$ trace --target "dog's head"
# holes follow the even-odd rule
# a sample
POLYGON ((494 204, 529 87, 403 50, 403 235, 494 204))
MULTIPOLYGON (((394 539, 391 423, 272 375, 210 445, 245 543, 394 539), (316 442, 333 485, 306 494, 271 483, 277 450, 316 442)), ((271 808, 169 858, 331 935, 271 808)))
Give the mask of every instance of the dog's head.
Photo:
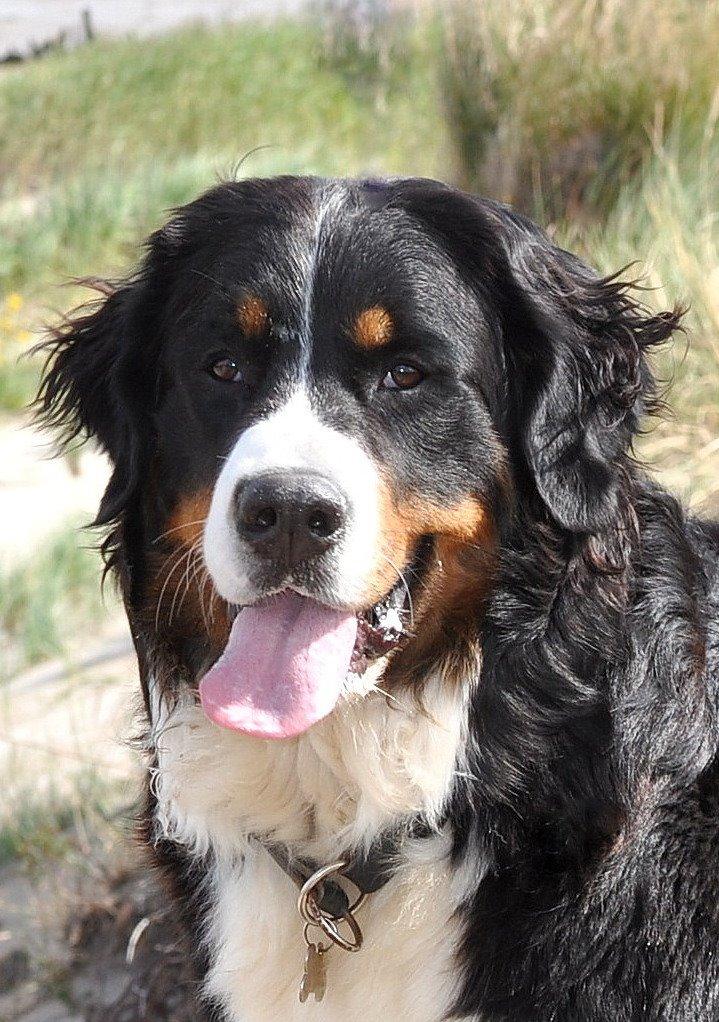
POLYGON ((330 712, 338 699, 379 682, 415 681, 473 655, 503 536, 518 514, 571 535, 599 532, 612 524, 632 433, 651 384, 641 351, 676 327, 676 314, 648 316, 616 280, 600 279, 577 259, 557 248, 532 224, 503 207, 426 180, 344 182, 286 178, 224 184, 182 209, 152 238, 138 274, 114 288, 96 310, 69 321, 57 334, 39 401, 51 422, 96 436, 115 468, 97 520, 112 527, 110 549, 136 630, 151 647, 169 650, 199 688, 206 711, 217 723, 265 736, 292 736, 330 712))

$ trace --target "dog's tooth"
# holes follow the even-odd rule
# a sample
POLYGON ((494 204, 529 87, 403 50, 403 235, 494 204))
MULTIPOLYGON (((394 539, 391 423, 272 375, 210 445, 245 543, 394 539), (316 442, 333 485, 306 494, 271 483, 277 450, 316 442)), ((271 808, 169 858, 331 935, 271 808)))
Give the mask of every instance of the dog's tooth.
POLYGON ((398 610, 393 607, 388 610, 383 620, 383 630, 395 632, 399 634, 403 632, 403 625, 398 610))

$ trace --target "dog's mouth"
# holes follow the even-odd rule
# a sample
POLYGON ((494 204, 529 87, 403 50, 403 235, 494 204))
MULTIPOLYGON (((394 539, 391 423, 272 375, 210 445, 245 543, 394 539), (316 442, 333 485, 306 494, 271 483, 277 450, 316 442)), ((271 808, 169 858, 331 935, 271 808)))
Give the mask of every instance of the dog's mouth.
POLYGON ((237 611, 224 652, 200 681, 199 693, 204 712, 216 724, 262 738, 293 738, 333 711, 351 675, 361 675, 372 662, 393 652, 411 636, 412 596, 403 578, 373 606, 360 612, 334 608, 287 588, 237 611))
POLYGON ((403 580, 399 580, 390 592, 370 608, 357 614, 357 635, 350 662, 350 670, 357 675, 363 673, 372 661, 391 652, 410 636, 413 612, 411 595, 409 589, 403 580))

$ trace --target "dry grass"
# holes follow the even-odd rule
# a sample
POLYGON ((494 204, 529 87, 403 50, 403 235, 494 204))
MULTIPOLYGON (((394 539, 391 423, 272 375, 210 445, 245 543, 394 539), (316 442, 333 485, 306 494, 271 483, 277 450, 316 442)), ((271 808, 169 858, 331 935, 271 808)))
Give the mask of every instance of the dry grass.
POLYGON ((719 112, 719 82, 715 71, 719 45, 719 3, 690 0, 460 0, 449 7, 446 17, 443 75, 446 112, 459 156, 458 174, 467 185, 549 218, 590 208, 611 209, 623 189, 669 139, 697 154, 714 130, 719 112))
POLYGON ((713 158, 695 162, 673 146, 654 153, 651 163, 639 179, 625 188, 606 219, 582 228, 564 224, 562 239, 606 272, 640 258, 649 292, 645 296, 650 305, 666 308, 679 299, 690 305, 685 321, 686 331, 654 363, 665 385, 669 414, 641 441, 640 454, 658 470, 663 482, 694 506, 715 514, 719 511, 719 185, 713 167, 717 165, 713 158))
POLYGON ((679 301, 690 304, 686 333, 658 360, 658 371, 671 385, 666 394, 674 416, 657 425, 641 445, 641 454, 656 465, 665 482, 694 504, 719 511, 719 175, 719 80, 716 69, 719 50, 719 3, 682 0, 461 0, 449 6, 444 18, 443 73, 445 111, 455 147, 456 175, 464 184, 519 206, 548 226, 556 239, 608 274, 632 262, 632 275, 645 272, 650 304, 667 307, 679 301))
POLYGON ((108 614, 108 608, 117 608, 117 598, 111 588, 107 588, 105 603, 100 590, 101 564, 95 547, 97 538, 81 530, 82 522, 74 521, 68 523, 22 563, 8 570, 0 566, 0 684, 24 668, 47 658, 67 654, 69 637, 86 634, 87 627, 97 626, 108 614))

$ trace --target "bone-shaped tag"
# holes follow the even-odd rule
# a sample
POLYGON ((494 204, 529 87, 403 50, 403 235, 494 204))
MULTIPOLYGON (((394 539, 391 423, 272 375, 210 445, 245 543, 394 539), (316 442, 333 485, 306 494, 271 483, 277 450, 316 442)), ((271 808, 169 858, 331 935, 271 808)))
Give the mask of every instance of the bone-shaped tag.
POLYGON ((314 944, 308 944, 304 966, 304 972, 299 993, 299 999, 303 1004, 308 998, 312 993, 316 1001, 321 1001, 324 997, 326 986, 326 966, 323 949, 314 944))

